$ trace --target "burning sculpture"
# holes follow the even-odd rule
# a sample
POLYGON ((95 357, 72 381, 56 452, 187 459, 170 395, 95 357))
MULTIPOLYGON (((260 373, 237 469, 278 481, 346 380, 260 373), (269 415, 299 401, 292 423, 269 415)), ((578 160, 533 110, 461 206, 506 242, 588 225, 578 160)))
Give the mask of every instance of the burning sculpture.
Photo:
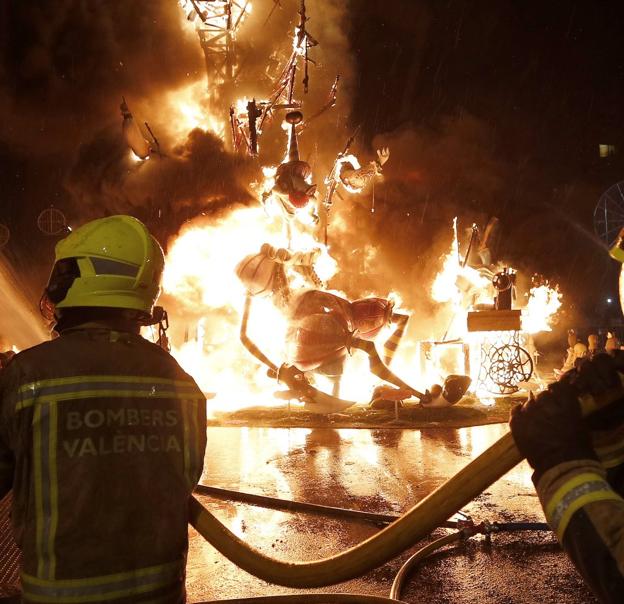
MULTIPOLYGON (((325 101, 317 96, 306 102, 305 120, 302 101, 295 89, 302 73, 301 90, 315 92, 308 78, 309 50, 318 43, 306 30, 308 18, 302 1, 291 50, 274 51, 276 59, 290 55, 277 72, 257 78, 257 85, 270 83, 273 91, 267 95, 262 91, 231 106, 229 115, 235 151, 258 158, 271 132, 266 126, 284 110, 289 143, 281 165, 264 169, 266 179, 255 206, 231 208, 217 216, 195 219, 170 246, 164 289, 175 296, 187 318, 183 345, 173 336, 174 352, 188 371, 197 377, 205 390, 213 390, 218 375, 219 390, 213 404, 232 409, 235 404, 283 404, 283 400, 301 400, 306 407, 322 413, 342 409, 354 401, 379 403, 417 398, 427 404, 453 404, 461 398, 469 385, 468 373, 479 390, 484 391, 478 373, 481 343, 491 331, 467 331, 467 313, 520 313, 519 348, 530 351, 527 309, 536 302, 542 323, 546 314, 537 291, 523 311, 513 309, 513 273, 494 263, 488 239, 496 229, 496 220, 482 232, 474 228, 473 252, 460 261, 456 235, 447 264, 451 279, 442 278, 441 290, 452 293, 447 299, 434 294, 440 309, 453 308, 457 320, 441 341, 419 343, 413 332, 422 327, 419 315, 411 305, 393 304, 388 289, 380 293, 376 287, 343 291, 327 291, 328 284, 337 267, 328 247, 327 222, 332 209, 332 244, 348 226, 349 205, 334 203, 345 193, 359 192, 379 178, 390 154, 387 148, 378 149, 376 159, 361 166, 352 150, 358 128, 337 153, 327 145, 306 157, 298 148, 301 132, 314 133, 310 124, 321 114, 337 102, 337 77, 325 101), (438 350, 459 350, 453 363, 434 363, 438 350), (312 173, 322 170, 326 177, 314 179, 312 173), (494 287, 499 285, 498 304, 493 299, 494 287), (276 381, 286 388, 275 394, 276 381), (248 362, 250 352, 260 364, 248 362), (428 345, 431 358, 422 360, 428 345)), ((504 343, 489 364, 503 373, 509 368, 509 350, 504 343)), ((199 18, 201 2, 185 3, 199 18)), ((249 13, 247 2, 228 3, 249 13)), ((221 71, 217 77, 217 85, 230 76, 221 71)), ((228 116, 216 121, 221 133, 228 116)), ((269 156, 277 151, 268 141, 269 156)), ((242 21, 234 21, 240 36, 242 21)), ((438 325, 426 326, 437 333, 438 325)), ((374 267, 374 252, 368 265, 374 267)), ((319 44, 314 53, 324 50, 319 44)))
MULTIPOLYGON (((277 202, 286 228, 288 248, 275 248, 266 242, 258 254, 248 256, 237 266, 237 274, 245 286, 247 293, 240 335, 241 341, 248 351, 268 367, 270 375, 285 383, 293 397, 304 401, 315 409, 319 409, 319 395, 323 411, 336 411, 353 403, 338 398, 346 358, 352 349, 359 349, 368 355, 371 373, 400 388, 390 396, 405 398, 416 397, 425 405, 448 405, 458 402, 471 380, 455 375, 452 388, 437 386, 422 393, 410 386, 386 366, 391 361, 407 323, 408 315, 393 312, 394 303, 387 299, 373 297, 352 301, 320 289, 323 284, 314 270, 314 263, 321 251, 320 246, 309 250, 291 250, 295 220, 300 210, 309 210, 315 197, 317 186, 312 183, 312 168, 300 158, 296 127, 304 121, 301 111, 290 111, 286 116, 289 132, 286 160, 277 167, 271 186, 262 194, 262 203, 266 206, 271 199, 277 202), (286 312, 289 326, 285 338, 286 361, 278 368, 249 336, 247 331, 253 296, 270 295, 277 306, 286 312), (378 354, 374 342, 383 327, 395 323, 397 328, 386 344, 384 361, 378 354), (309 373, 321 374, 328 377, 332 384, 332 395, 322 394, 310 382, 309 373), (299 292, 293 295, 292 278, 293 270, 306 277, 307 283, 299 284, 299 292), (317 287, 302 292, 302 285, 317 287)), ((381 173, 381 167, 389 158, 389 149, 378 151, 378 160, 361 169, 355 157, 346 155, 349 144, 333 165, 331 178, 335 181, 329 194, 329 201, 339 181, 348 189, 364 187, 370 180, 381 173)), ((313 210, 307 214, 317 223, 318 219, 313 210)))
POLYGON ((561 296, 557 289, 549 287, 547 282, 535 282, 530 291, 527 305, 523 308, 517 308, 516 289, 517 272, 511 268, 494 262, 490 239, 499 227, 497 218, 491 218, 482 234, 477 226, 473 225, 464 258, 460 260, 456 225, 451 252, 447 257, 444 269, 434 283, 433 298, 445 303, 452 296, 454 305, 453 319, 441 341, 421 342, 421 369, 453 348, 457 350, 458 363, 473 379, 475 390, 485 396, 514 394, 535 376, 534 357, 528 350, 534 350, 531 334, 549 330, 548 319, 554 315, 561 304, 561 296))
POLYGON ((484 332, 482 340, 478 345, 480 357, 477 386, 495 394, 510 394, 517 391, 520 383, 529 381, 533 374, 533 361, 528 351, 521 346, 521 311, 512 309, 515 298, 515 290, 516 272, 507 267, 493 275, 492 284, 496 292, 492 309, 482 308, 468 312, 467 319, 468 333, 484 332))
POLYGON ((235 45, 236 34, 246 15, 251 8, 250 0, 243 1, 231 0, 179 0, 179 4, 183 10, 188 21, 194 22, 201 46, 204 53, 209 86, 220 84, 233 82, 238 74, 238 65, 239 59, 235 45))
POLYGON ((351 303, 344 299, 327 292, 312 290, 300 295, 290 308, 290 325, 286 336, 289 361, 279 366, 272 362, 248 336, 247 329, 252 299, 247 296, 240 332, 241 341, 250 353, 268 367, 268 375, 288 387, 288 391, 281 395, 303 401, 309 410, 323 413, 340 411, 356 403, 338 397, 341 376, 344 370, 344 360, 353 348, 361 350, 369 357, 371 373, 399 389, 376 393, 375 399, 387 398, 404 399, 415 397, 425 406, 446 406, 455 404, 462 398, 470 384, 470 378, 462 375, 449 375, 442 386, 436 385, 422 393, 410 386, 390 370, 378 354, 373 340, 384 325, 394 321, 399 325, 385 346, 385 357, 390 361, 402 336, 407 320, 407 316, 393 313, 391 301, 377 298, 362 299, 351 303), (332 396, 313 386, 308 374, 312 371, 331 377, 334 386, 332 396))
MULTIPOLYGON (((301 82, 304 95, 308 93, 309 85, 309 64, 314 62, 309 56, 309 50, 318 45, 318 41, 307 30, 307 16, 305 0, 300 0, 298 15, 299 19, 292 42, 292 51, 273 83, 270 95, 265 100, 241 100, 230 106, 230 124, 233 146, 237 152, 245 152, 251 156, 257 156, 259 152, 259 139, 264 129, 272 120, 277 110, 290 110, 302 108, 302 101, 295 99, 295 91, 297 70, 301 68, 303 75, 301 82)), ((305 122, 300 124, 301 129, 335 105, 340 77, 337 75, 324 102, 305 122)))
POLYGON ((286 114, 286 120, 290 127, 287 157, 287 161, 280 164, 276 171, 272 189, 263 193, 262 200, 264 204, 272 195, 278 202, 288 225, 295 216, 297 210, 305 208, 315 197, 317 186, 311 182, 312 176, 312 169, 308 163, 300 159, 297 138, 296 127, 303 119, 302 112, 294 111, 286 114))

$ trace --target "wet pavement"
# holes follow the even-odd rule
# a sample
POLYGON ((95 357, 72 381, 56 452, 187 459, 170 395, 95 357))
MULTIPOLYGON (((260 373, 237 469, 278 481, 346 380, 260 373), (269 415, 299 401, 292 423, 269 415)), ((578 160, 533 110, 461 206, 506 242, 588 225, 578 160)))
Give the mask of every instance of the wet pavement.
MULTIPOLYGON (((461 429, 402 429, 208 428, 208 443, 202 484, 282 498, 376 512, 404 512, 506 433, 506 425, 499 424, 461 429)), ((490 543, 482 536, 437 554, 417 568, 401 597, 408 603, 471 604, 595 603, 550 532, 526 532, 493 535, 490 543)), ((214 514, 240 537, 268 555, 285 560, 311 560, 336 554, 368 537, 379 529, 361 520, 332 518, 309 514, 284 512, 197 496, 214 514)), ((187 584, 190 603, 262 595, 293 593, 292 589, 270 585, 241 571, 212 548, 191 528, 187 584)), ((530 468, 524 463, 516 467, 463 510, 476 522, 544 521, 530 478, 530 468)), ((396 572, 411 553, 407 553, 358 579, 310 592, 341 592, 388 596, 396 572)), ((8 502, 0 502, 0 597, 14 592, 17 579, 16 554, 9 539, 8 502)), ((437 530, 436 537, 449 531, 437 530)))
MULTIPOLYGON (((404 512, 507 432, 504 424, 459 429, 400 430, 272 428, 209 428, 203 484, 294 500, 382 512, 404 512)), ((416 570, 402 597, 405 602, 422 603, 474 604, 481 603, 519 604, 541 602, 564 604, 595 602, 550 533, 495 534, 489 543, 483 536, 471 539, 468 543, 435 555, 416 570)), ((236 534, 268 555, 285 560, 311 560, 332 555, 372 535, 378 528, 365 522, 321 517, 316 515, 284 512, 200 497, 201 501, 236 534)), ((237 569, 191 529, 187 584, 190 602, 294 592, 290 589, 270 585, 237 569)), ((516 467, 463 510, 476 521, 544 521, 530 478, 530 468, 524 463, 516 467)), ((361 578, 315 591, 356 593, 388 596, 394 576, 409 552, 361 578)))

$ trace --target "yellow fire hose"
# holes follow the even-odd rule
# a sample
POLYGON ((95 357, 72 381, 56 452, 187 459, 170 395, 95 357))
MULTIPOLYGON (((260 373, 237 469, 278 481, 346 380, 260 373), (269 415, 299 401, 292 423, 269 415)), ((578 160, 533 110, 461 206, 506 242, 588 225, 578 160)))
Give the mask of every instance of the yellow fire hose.
MULTIPOLYGON (((338 583, 361 575, 390 560, 422 539, 481 493, 523 459, 514 442, 512 435, 508 433, 465 467, 413 507, 400 518, 376 534, 342 553, 323 559, 307 562, 289 562, 273 559, 252 548, 236 536, 194 498, 190 499, 190 521, 197 531, 221 553, 236 565, 259 578, 271 583, 298 588, 311 588, 338 583)), ((587 415, 623 397, 623 389, 615 389, 597 397, 582 394, 579 398, 583 415, 587 415)), ((620 378, 624 389, 624 375, 620 374, 620 378)))

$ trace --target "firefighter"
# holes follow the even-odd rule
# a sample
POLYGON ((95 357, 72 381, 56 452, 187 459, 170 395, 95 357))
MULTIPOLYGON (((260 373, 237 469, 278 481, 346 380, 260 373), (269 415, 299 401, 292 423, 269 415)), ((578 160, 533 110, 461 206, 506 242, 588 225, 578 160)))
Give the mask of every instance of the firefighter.
POLYGON ((616 351, 613 356, 603 353, 583 362, 535 399, 513 409, 510 424, 515 442, 534 470, 533 480, 547 520, 576 567, 600 601, 604 603, 621 603, 624 589, 624 398, 586 419, 582 419, 578 398, 580 392, 600 393, 621 385, 617 370, 624 371, 624 352, 616 351))
POLYGON ((21 579, 24 602, 125 604, 151 602, 178 604, 185 601, 185 562, 188 544, 188 500, 201 475, 206 439, 205 398, 195 382, 166 351, 139 336, 141 325, 150 324, 164 263, 163 250, 141 222, 129 216, 114 216, 87 223, 57 244, 55 263, 45 292, 44 307, 53 307, 58 338, 19 353, 0 374, 0 498, 13 489, 12 518, 15 538, 22 551, 21 579))

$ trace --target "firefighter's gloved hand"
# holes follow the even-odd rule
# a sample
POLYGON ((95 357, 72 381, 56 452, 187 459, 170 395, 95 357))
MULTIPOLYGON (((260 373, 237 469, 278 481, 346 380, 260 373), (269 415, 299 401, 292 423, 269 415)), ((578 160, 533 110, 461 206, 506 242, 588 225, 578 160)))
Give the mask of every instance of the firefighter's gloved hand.
MULTIPOLYGON (((592 360, 584 359, 577 370, 565 375, 563 379, 581 392, 587 392, 593 395, 600 395, 610 390, 623 387, 618 372, 624 373, 624 351, 615 351, 614 356, 604 353, 596 355, 592 360)), ((592 431, 611 431, 624 424, 624 398, 594 413, 585 420, 592 431)))
POLYGON ((549 469, 563 462, 582 459, 597 459, 591 444, 589 431, 582 417, 579 403, 577 399, 578 391, 569 384, 560 382, 551 385, 548 390, 542 393, 535 399, 514 408, 511 413, 510 426, 517 447, 535 470, 533 479, 536 483, 543 473, 549 469))

